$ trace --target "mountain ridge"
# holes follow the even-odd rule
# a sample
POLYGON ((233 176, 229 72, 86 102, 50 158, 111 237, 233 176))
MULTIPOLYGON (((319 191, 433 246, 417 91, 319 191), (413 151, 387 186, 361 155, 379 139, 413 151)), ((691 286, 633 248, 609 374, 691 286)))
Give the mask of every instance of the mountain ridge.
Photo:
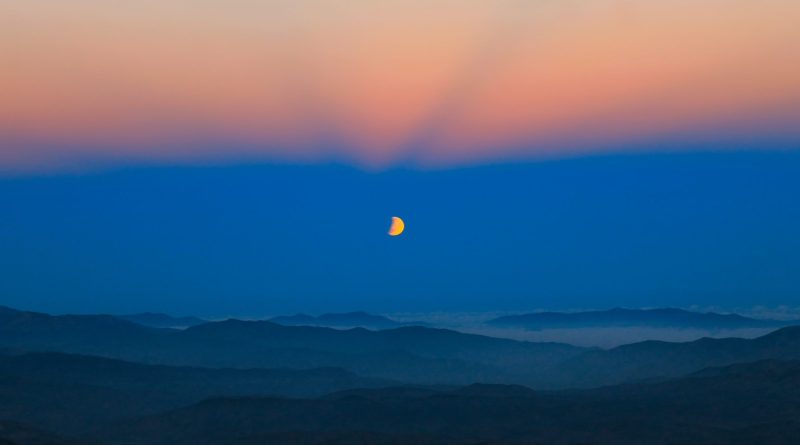
POLYGON ((337 367, 344 368, 365 376, 427 384, 444 383, 499 382, 510 379, 521 383, 531 370, 542 369, 563 358, 581 353, 584 349, 559 343, 530 343, 424 327, 406 327, 377 331, 358 328, 343 330, 322 327, 284 326, 267 321, 228 320, 201 324, 182 330, 149 328, 111 317, 102 316, 99 324, 97 316, 52 316, 4 309, 0 315, 0 347, 34 351, 52 351, 103 356, 124 360, 155 364, 225 368, 287 368, 337 367))
POLYGON ((149 327, 162 328, 186 328, 208 322, 207 320, 192 316, 185 316, 177 317, 162 313, 152 312, 143 312, 134 314, 116 315, 115 317, 138 324, 149 327))
POLYGON ((313 397, 347 389, 380 387, 401 384, 399 382, 361 377, 347 370, 336 368, 319 368, 302 370, 280 369, 218 369, 141 364, 100 357, 49 352, 0 355, 0 418, 28 422, 36 420, 37 425, 51 429, 70 432, 90 426, 93 421, 97 421, 150 414, 167 409, 173 409, 211 397, 245 395, 313 397))
POLYGON ((639 309, 612 308, 608 310, 575 312, 539 312, 498 317, 487 321, 486 324, 497 327, 513 327, 533 330, 567 328, 608 327, 644 327, 677 328, 729 329, 747 328, 782 327, 800 324, 800 320, 771 320, 750 318, 737 314, 723 314, 712 312, 696 312, 675 308, 639 309))
POLYGON ((0 349, 61 352, 102 356, 141 363, 212 368, 343 368, 362 376, 414 384, 464 385, 474 383, 523 384, 537 389, 586 388, 652 379, 679 377, 704 368, 765 359, 800 359, 800 326, 785 327, 754 339, 725 338, 721 339, 704 338, 688 342, 645 341, 605 350, 577 347, 556 343, 535 343, 468 334, 446 329, 412 326, 374 331, 362 328, 342 329, 304 326, 284 326, 268 321, 229 320, 205 323, 182 330, 149 328, 105 316, 52 316, 6 310, 0 312, 0 349))
POLYGON ((324 313, 318 316, 314 316, 301 313, 289 316, 279 316, 268 319, 270 321, 279 324, 291 326, 296 326, 300 325, 309 326, 336 327, 362 327, 372 329, 387 329, 404 326, 413 325, 422 325, 419 323, 409 323, 399 322, 385 316, 372 314, 362 311, 352 311, 354 312, 334 313, 324 313))
POLYGON ((244 398, 216 398, 166 413, 135 420, 101 432, 101 436, 123 442, 133 437, 148 445, 229 442, 239 444, 256 444, 270 436, 272 444, 292 444, 322 434, 356 437, 367 432, 384 440, 404 434, 420 434, 432 443, 541 443, 561 445, 578 443, 640 445, 708 445, 765 443, 787 445, 793 444, 800 427, 797 417, 800 411, 800 361, 776 361, 741 364, 653 384, 631 384, 587 390, 547 391, 541 392, 505 385, 474 385, 452 389, 409 391, 391 388, 361 391, 356 390, 315 399, 244 398), (777 378, 764 380, 764 368, 772 369, 777 378), (191 419, 209 419, 207 423, 191 419))

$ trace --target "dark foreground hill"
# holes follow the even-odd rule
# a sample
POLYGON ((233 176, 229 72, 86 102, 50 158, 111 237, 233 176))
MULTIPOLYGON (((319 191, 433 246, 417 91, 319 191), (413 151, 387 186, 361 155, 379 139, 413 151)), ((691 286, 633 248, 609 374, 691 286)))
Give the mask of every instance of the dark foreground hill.
POLYGON ((800 321, 763 320, 746 317, 736 314, 721 314, 710 312, 702 313, 670 308, 658 309, 630 309, 617 308, 609 310, 567 313, 563 312, 543 312, 500 317, 485 322, 496 327, 519 328, 534 330, 566 328, 631 327, 694 329, 714 330, 719 329, 764 328, 775 328, 800 324, 800 321))
POLYGON ((63 437, 58 435, 40 430, 31 426, 11 421, 4 421, 0 420, 0 445, 98 445, 96 442, 88 439, 81 440, 63 437))
POLYGON ((256 394, 301 397, 320 395, 351 388, 368 388, 389 386, 398 382, 360 377, 348 371, 337 368, 289 369, 219 369, 139 364, 106 358, 58 353, 27 353, 8 355, 0 354, 0 374, 7 376, 17 376, 44 382, 66 384, 81 384, 136 391, 145 390, 204 398, 211 395, 230 394, 256 394))
POLYGON ((505 443, 650 445, 795 444, 800 434, 800 362, 763 361, 749 364, 709 370, 680 379, 651 384, 628 385, 581 391, 533 392, 526 388, 481 385, 451 390, 412 390, 384 389, 352 391, 315 399, 247 398, 221 398, 208 400, 189 407, 115 426, 98 434, 110 443, 137 443, 145 445, 228 443, 242 445, 262 443, 283 444, 338 443, 325 440, 339 438, 339 443, 398 443, 416 438, 421 443, 505 443))
POLYGON ((236 368, 292 368, 341 367, 363 375, 426 384, 466 384, 474 382, 493 382, 534 383, 554 365, 582 353, 585 349, 562 344, 522 342, 421 327, 408 327, 379 331, 371 331, 359 328, 347 330, 300 326, 284 326, 266 321, 249 321, 231 320, 201 324, 184 330, 150 328, 108 316, 57 316, 0 308, 0 347, 37 351, 51 351, 102 356, 151 364, 236 368))
POLYGON ((351 388, 381 387, 397 383, 359 377, 347 371, 331 368, 303 370, 273 369, 213 369, 144 365, 103 358, 52 353, 33 353, 29 354, 0 356, 0 419, 8 419, 35 424, 44 428, 69 432, 80 431, 96 423, 151 414, 197 402, 209 397, 228 395, 272 395, 302 397, 317 396, 351 388))

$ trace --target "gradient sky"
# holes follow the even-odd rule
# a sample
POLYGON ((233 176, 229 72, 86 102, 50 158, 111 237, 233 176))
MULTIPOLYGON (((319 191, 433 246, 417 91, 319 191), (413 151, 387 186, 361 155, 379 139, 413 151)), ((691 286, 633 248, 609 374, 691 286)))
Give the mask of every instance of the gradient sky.
POLYGON ((674 306, 800 306, 800 3, 796 0, 437 0, 260 1, 248 0, 22 0, 0 2, 0 304, 54 312, 131 312, 151 310, 214 316, 366 309, 371 311, 506 310, 674 306), (392 214, 405 218, 408 231, 396 239, 385 234, 392 214))
POLYGON ((689 144, 726 149, 721 140, 761 148, 790 148, 800 134, 800 4, 795 0, 584 0, 433 0, 304 0, 140 0, 136 2, 27 0, 0 2, 0 169, 9 173, 139 163, 205 163, 280 160, 309 162, 336 161, 383 169, 394 165, 447 166, 524 158, 559 157, 572 154, 652 149, 666 144, 675 151, 689 144))

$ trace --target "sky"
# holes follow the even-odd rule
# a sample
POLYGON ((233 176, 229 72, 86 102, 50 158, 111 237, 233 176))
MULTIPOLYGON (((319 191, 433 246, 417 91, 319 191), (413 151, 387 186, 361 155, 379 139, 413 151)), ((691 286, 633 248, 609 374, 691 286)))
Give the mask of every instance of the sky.
POLYGON ((0 52, 4 55, 0 77, 0 169, 6 173, 90 168, 111 165, 272 161, 348 163, 375 170, 400 165, 436 167, 631 150, 649 150, 647 142, 669 143, 675 151, 690 141, 748 141, 752 146, 786 148, 798 141, 800 110, 800 6, 796 0, 580 0, 380 0, 141 0, 136 2, 30 0, 0 2, 0 52))
POLYGON ((797 306, 800 287, 800 151, 786 152, 732 152, 605 156, 436 170, 394 169, 373 173, 345 165, 261 165, 131 168, 90 174, 19 177, 0 180, 0 201, 5 209, 0 224, 0 294, 5 305, 58 312, 134 312, 156 310, 176 314, 253 316, 356 310, 379 312, 500 311, 626 307, 691 306, 729 308, 797 306), (386 235, 393 214, 406 220, 406 231, 396 238, 386 235))
POLYGON ((243 316, 364 309, 380 312, 458 310, 476 311, 667 306, 738 307, 800 305, 800 149, 800 4, 795 0, 583 0, 288 1, 216 0, 141 0, 136 2, 28 0, 0 2, 0 304, 54 312, 134 312, 152 310, 210 316, 243 316), (391 215, 404 217, 408 230, 398 238, 386 236, 391 215))

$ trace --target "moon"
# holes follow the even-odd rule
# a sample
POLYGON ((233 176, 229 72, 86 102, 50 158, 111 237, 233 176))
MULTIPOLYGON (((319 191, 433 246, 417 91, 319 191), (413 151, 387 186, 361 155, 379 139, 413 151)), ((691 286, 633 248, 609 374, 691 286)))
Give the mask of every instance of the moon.
POLYGON ((391 236, 397 236, 403 233, 405 226, 404 221, 399 217, 393 216, 391 219, 391 224, 388 233, 391 236))

